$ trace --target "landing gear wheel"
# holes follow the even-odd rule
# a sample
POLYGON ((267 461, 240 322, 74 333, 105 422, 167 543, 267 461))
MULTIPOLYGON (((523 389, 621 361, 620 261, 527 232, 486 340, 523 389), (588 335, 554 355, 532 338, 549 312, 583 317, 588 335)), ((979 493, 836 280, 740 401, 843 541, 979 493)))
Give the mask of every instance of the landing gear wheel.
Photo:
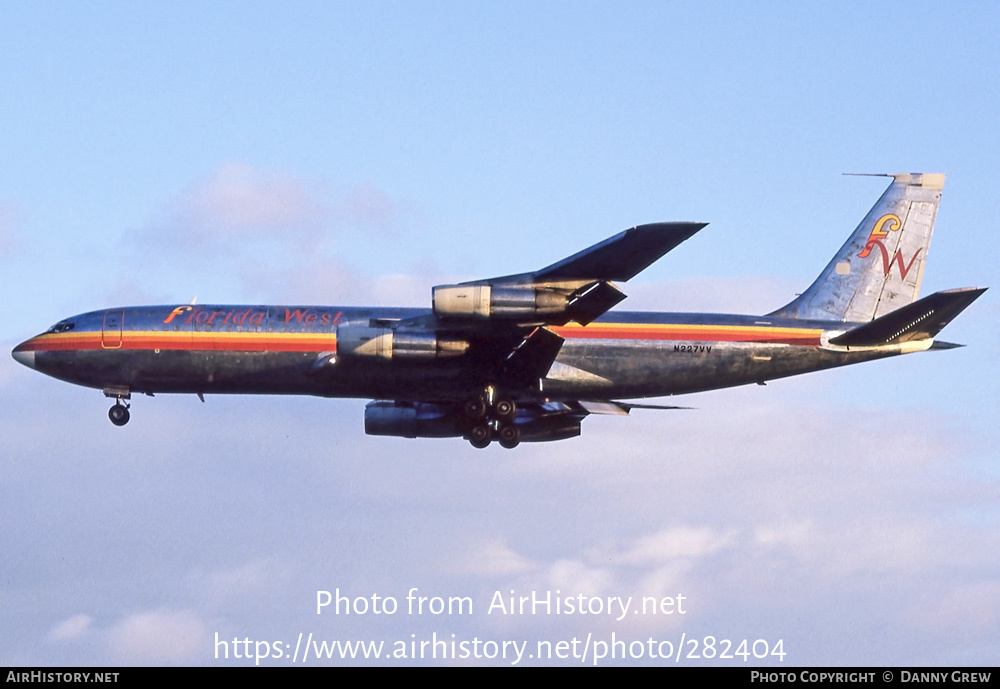
POLYGON ((463 407, 463 411, 466 416, 471 419, 476 420, 482 419, 486 416, 487 406, 484 400, 480 398, 476 398, 466 402, 463 407))
POLYGON ((516 411, 516 405, 514 401, 509 399, 500 399, 494 403, 494 412, 497 417, 501 419, 509 419, 513 417, 516 411))
POLYGON ((111 407, 108 413, 109 418, 114 425, 119 426, 123 426, 128 423, 130 417, 130 413, 127 407, 117 402, 115 405, 111 407))
POLYGON ((486 424, 478 424, 471 429, 469 436, 469 440, 473 447, 481 449, 487 447, 490 443, 492 439, 492 429, 486 424))
POLYGON ((520 443, 520 431, 515 425, 506 425, 501 427, 498 434, 501 446, 508 449, 512 449, 520 443))

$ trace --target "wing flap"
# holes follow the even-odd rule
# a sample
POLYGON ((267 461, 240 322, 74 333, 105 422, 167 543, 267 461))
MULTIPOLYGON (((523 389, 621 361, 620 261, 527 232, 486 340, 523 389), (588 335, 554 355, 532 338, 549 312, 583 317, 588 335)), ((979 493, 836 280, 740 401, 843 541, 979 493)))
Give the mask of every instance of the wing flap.
POLYGON ((564 341, 562 337, 545 328, 536 328, 507 356, 504 367, 505 378, 516 383, 537 385, 538 381, 546 376, 554 361, 564 341))
POLYGON ((573 320, 583 325, 587 325, 614 306, 626 298, 625 294, 614 285, 608 282, 596 282, 582 288, 570 298, 566 311, 567 321, 573 320))

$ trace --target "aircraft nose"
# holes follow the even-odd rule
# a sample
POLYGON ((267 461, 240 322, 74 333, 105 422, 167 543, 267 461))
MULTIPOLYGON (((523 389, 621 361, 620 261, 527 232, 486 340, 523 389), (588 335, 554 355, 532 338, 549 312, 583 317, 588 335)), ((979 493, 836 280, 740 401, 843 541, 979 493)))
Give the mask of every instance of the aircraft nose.
POLYGON ((19 363, 33 369, 35 368, 35 351, 26 347, 27 341, 15 347, 12 353, 13 358, 19 363))

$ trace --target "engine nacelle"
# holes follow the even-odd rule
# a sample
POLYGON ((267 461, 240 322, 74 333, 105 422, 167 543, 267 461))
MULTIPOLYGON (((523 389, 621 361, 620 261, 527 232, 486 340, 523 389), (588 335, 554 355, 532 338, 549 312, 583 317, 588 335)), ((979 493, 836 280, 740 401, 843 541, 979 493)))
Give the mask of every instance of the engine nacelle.
POLYGON ((515 422, 520 432, 520 442, 543 442, 561 440, 573 437, 579 436, 581 432, 581 418, 572 414, 555 414, 534 418, 532 416, 518 417, 515 422))
POLYGON ((355 326, 337 328, 337 355, 376 357, 387 359, 407 359, 424 360, 460 356, 468 350, 469 345, 467 341, 449 338, 442 338, 432 332, 414 332, 381 327, 355 326))
POLYGON ((542 316, 551 316, 565 313, 570 299, 565 293, 551 289, 531 287, 495 287, 488 285, 446 285, 434 287, 432 291, 433 312, 436 316, 447 318, 522 319, 532 319, 542 316))
POLYGON ((365 433, 371 435, 391 436, 413 438, 421 437, 432 438, 461 437, 468 422, 461 414, 456 414, 454 408, 428 403, 411 403, 384 401, 373 401, 365 406, 365 433))
MULTIPOLYGON (((371 435, 418 438, 468 437, 469 432, 477 422, 469 418, 458 405, 447 404, 381 401, 373 401, 365 406, 365 433, 371 435)), ((530 408, 526 410, 519 410, 513 422, 518 430, 520 442, 540 442, 560 440, 577 436, 581 433, 581 417, 573 413, 558 412, 552 413, 530 408)))

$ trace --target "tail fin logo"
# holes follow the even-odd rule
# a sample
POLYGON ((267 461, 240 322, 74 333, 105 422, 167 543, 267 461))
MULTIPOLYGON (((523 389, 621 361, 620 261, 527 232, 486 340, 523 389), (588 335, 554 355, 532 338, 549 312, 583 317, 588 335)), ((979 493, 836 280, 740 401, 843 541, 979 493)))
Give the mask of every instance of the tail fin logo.
POLYGON ((888 235, 888 231, 898 231, 902 224, 900 218, 894 214, 888 214, 883 216, 878 220, 869 236, 866 244, 862 252, 857 255, 861 258, 867 258, 875 245, 879 246, 885 256, 886 251, 880 240, 888 235), (888 230, 883 229, 887 223, 891 223, 888 230))
POLYGON ((866 258, 876 246, 880 249, 882 259, 884 276, 888 278, 893 262, 898 264, 901 279, 905 279, 922 250, 918 249, 909 262, 905 264, 901 252, 897 250, 891 261, 887 250, 881 240, 891 231, 899 231, 903 225, 898 215, 892 214, 887 214, 879 218, 872 230, 862 251, 858 254, 858 258, 866 258), (884 229, 887 224, 889 229, 884 229))

